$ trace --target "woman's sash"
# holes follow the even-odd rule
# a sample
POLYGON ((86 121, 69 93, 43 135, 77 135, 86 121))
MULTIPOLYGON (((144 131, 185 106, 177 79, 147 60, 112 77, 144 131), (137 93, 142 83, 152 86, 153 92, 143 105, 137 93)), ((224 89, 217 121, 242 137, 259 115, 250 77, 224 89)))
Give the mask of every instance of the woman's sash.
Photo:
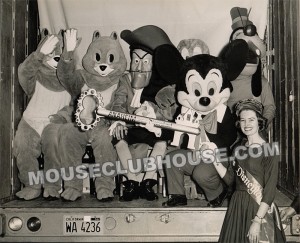
MULTIPOLYGON (((284 233, 281 222, 280 217, 279 211, 277 205, 273 202, 269 208, 265 216, 262 220, 260 236, 259 243, 272 243, 286 242, 284 233), (283 238, 282 240, 278 239, 278 235, 278 231, 282 237, 279 238, 283 238), (277 234, 277 237, 274 236, 277 234), (276 238, 276 242, 275 241, 276 238)), ((248 193, 255 201, 259 206, 262 199, 263 192, 263 188, 257 180, 251 174, 251 173, 241 167, 237 161, 233 161, 233 168, 237 176, 247 188, 248 193)))

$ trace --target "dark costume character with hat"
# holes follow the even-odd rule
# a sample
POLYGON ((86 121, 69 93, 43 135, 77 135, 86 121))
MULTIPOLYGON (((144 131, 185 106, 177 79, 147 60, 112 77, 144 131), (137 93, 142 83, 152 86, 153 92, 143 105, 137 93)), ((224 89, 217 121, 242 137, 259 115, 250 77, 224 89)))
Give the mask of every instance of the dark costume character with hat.
POLYGON ((233 110, 234 105, 239 101, 246 98, 253 98, 261 102, 264 108, 263 111, 263 115, 267 120, 269 125, 273 119, 275 114, 275 104, 271 88, 267 80, 261 75, 261 59, 266 56, 266 46, 262 39, 261 40, 256 31, 256 26, 248 19, 249 14, 246 8, 235 7, 230 10, 232 21, 232 33, 230 37, 230 41, 238 39, 246 41, 248 46, 247 52, 245 56, 245 65, 239 76, 235 80, 231 81, 233 88, 230 98, 228 100, 228 105, 231 110, 233 110))
MULTIPOLYGON (((178 76, 178 71, 183 60, 179 52, 170 40, 166 33, 159 27, 151 25, 147 25, 139 28, 133 31, 125 30, 121 32, 121 38, 129 44, 131 61, 129 73, 125 74, 121 79, 115 95, 115 99, 112 108, 115 111, 139 115, 162 120, 171 120, 173 116, 169 110, 163 110, 158 107, 155 100, 155 96, 162 88, 176 83, 178 76)), ((145 173, 141 182, 139 183, 138 175, 140 171, 134 172, 130 166, 134 156, 130 150, 128 145, 139 144, 148 145, 143 151, 148 152, 148 146, 152 147, 151 158, 157 166, 157 156, 164 157, 167 146, 167 141, 172 137, 167 134, 161 135, 161 130, 150 124, 145 127, 137 126, 128 127, 123 121, 115 121, 110 128, 111 133, 114 137, 112 142, 116 148, 119 157, 123 167, 127 170, 127 180, 123 183, 125 187, 121 200, 130 201, 140 197, 149 200, 154 200, 158 197, 151 188, 158 183, 155 179, 157 167, 150 171, 144 166, 145 173)))

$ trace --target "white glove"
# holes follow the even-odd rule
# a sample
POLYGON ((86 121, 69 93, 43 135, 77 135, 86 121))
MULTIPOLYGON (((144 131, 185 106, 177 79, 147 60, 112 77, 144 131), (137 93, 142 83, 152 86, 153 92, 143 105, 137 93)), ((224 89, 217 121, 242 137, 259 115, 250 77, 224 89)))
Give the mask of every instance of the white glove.
POLYGON ((152 121, 151 120, 147 122, 146 125, 140 125, 140 126, 145 128, 149 131, 155 133, 156 137, 160 137, 161 135, 161 128, 159 128, 155 127, 152 121))
MULTIPOLYGON (((149 102, 145 101, 141 106, 141 107, 136 110, 135 113, 137 115, 155 119, 156 117, 156 115, 154 109, 150 104, 149 102)), ((149 131, 155 133, 156 137, 160 137, 161 135, 161 129, 154 126, 153 122, 152 121, 148 121, 147 124, 143 125, 140 125, 140 126, 145 128, 149 131)))
POLYGON ((77 34, 78 31, 75 29, 68 29, 67 31, 66 29, 65 36, 65 47, 67 51, 67 52, 74 51, 78 45, 78 41, 77 34))
POLYGON ((219 148, 217 146, 215 143, 211 142, 203 142, 202 144, 201 142, 200 150, 204 150, 209 149, 214 151, 219 148))
POLYGON ((54 50, 56 46, 59 41, 58 37, 54 36, 55 35, 50 35, 43 44, 40 50, 40 52, 44 54, 45 55, 51 54, 54 50))
POLYGON ((136 115, 152 118, 154 118, 155 120, 156 116, 154 109, 150 104, 149 102, 145 101, 141 106, 141 107, 136 110, 135 113, 136 115))
POLYGON ((216 162, 216 153, 218 148, 215 143, 211 142, 203 142, 201 145, 200 149, 201 153, 201 157, 203 161, 212 162, 216 162))
POLYGON ((116 121, 112 123, 112 124, 108 129, 110 136, 114 136, 115 130, 118 125, 121 125, 125 127, 126 125, 127 124, 123 121, 116 121))

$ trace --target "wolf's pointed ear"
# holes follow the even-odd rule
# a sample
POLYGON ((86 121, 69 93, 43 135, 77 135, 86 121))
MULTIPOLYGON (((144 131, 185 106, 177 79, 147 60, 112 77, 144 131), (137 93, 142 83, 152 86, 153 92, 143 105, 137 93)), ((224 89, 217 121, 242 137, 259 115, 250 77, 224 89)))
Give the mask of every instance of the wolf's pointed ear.
POLYGON ((246 64, 246 58, 249 50, 247 42, 241 39, 236 39, 227 44, 222 50, 219 56, 226 64, 227 66, 227 79, 230 81, 235 80, 240 74, 244 68, 246 64))
POLYGON ((94 41, 100 38, 101 36, 100 32, 97 30, 95 32, 94 30, 92 41, 94 41))
POLYGON ((117 32, 113 31, 110 36, 110 38, 114 40, 118 40, 118 37, 117 32))
POLYGON ((169 84, 176 84, 179 80, 179 73, 184 60, 177 48, 175 46, 167 44, 165 44, 158 47, 154 50, 154 54, 153 56, 155 60, 154 61, 155 66, 161 77, 169 84))

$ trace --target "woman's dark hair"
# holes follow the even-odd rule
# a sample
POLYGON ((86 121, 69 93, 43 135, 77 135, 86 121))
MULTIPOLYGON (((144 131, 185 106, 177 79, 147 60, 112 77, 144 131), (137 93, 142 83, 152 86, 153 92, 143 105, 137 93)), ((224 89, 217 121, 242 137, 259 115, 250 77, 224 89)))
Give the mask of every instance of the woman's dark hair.
POLYGON ((240 129, 240 116, 241 112, 245 110, 249 110, 254 111, 257 117, 258 123, 259 132, 260 131, 262 131, 266 129, 267 125, 267 119, 265 118, 259 113, 252 109, 246 108, 245 109, 241 109, 239 112, 236 123, 235 124, 238 129, 240 129))

